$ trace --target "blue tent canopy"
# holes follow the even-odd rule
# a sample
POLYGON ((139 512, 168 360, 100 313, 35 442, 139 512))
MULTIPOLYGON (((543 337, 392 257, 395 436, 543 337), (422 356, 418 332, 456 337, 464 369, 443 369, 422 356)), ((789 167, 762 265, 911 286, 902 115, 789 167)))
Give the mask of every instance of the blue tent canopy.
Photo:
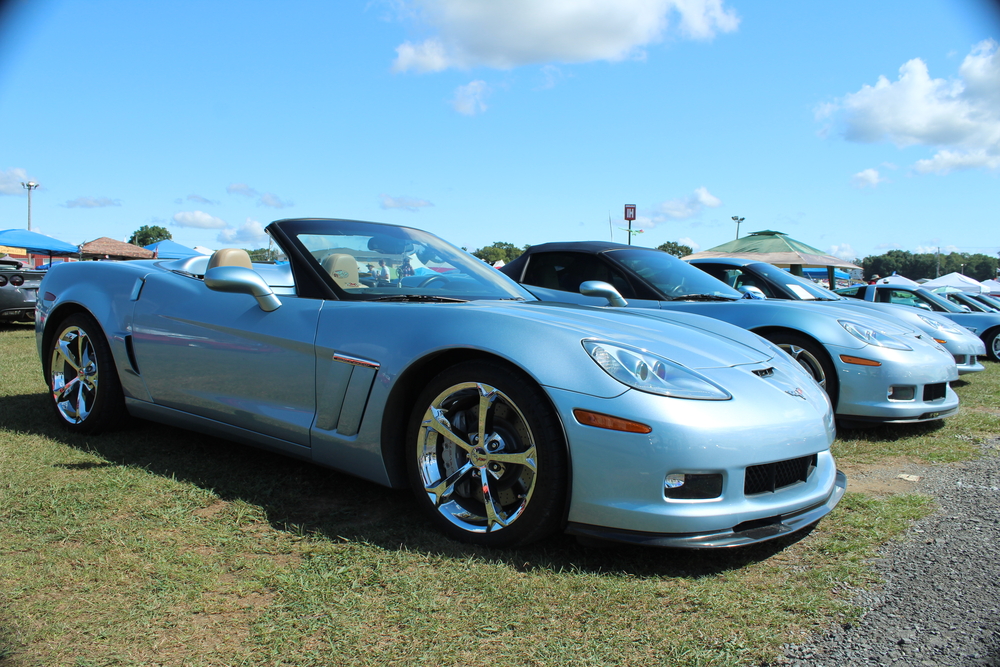
MULTIPOLYGON (((802 270, 804 276, 813 280, 826 280, 828 276, 826 267, 804 267, 802 270)), ((837 269, 835 272, 835 279, 840 280, 850 280, 850 274, 844 271, 837 269)))
POLYGON ((76 254, 80 251, 77 246, 34 232, 22 229, 9 229, 0 231, 0 245, 23 248, 28 252, 33 254, 58 255, 76 254))
POLYGON ((179 259, 187 257, 201 255, 198 251, 168 239, 144 246, 144 248, 155 252, 157 257, 163 259, 179 259))

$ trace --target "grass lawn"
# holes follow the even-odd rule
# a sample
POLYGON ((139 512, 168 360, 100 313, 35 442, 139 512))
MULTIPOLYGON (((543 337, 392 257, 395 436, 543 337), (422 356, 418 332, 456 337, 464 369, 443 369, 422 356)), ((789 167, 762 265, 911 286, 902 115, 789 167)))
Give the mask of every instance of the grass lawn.
MULTIPOLYGON (((780 655, 782 643, 798 641, 830 623, 852 622, 851 589, 878 585, 867 563, 878 545, 903 532, 912 520, 933 510, 933 499, 912 493, 849 493, 836 510, 809 533, 748 548, 707 553, 619 546, 585 547, 565 535, 519 551, 490 551, 447 541, 427 525, 406 492, 390 490, 305 463, 167 426, 138 422, 99 437, 72 436, 58 427, 50 412, 30 326, 0 326, 0 667, 139 665, 382 665, 415 663, 477 665, 756 665, 780 655)), ((834 447, 838 462, 851 466, 877 466, 904 461, 947 463, 978 456, 977 442, 1000 434, 1000 411, 994 406, 1000 383, 1000 365, 987 362, 987 371, 956 382, 964 411, 943 424, 844 432, 834 447)))

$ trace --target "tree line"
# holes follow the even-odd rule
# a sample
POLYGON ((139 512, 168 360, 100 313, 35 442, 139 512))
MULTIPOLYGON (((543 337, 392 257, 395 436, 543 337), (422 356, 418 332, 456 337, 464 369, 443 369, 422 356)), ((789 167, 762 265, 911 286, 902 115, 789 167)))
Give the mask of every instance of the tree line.
POLYGON ((890 250, 883 255, 869 256, 854 262, 863 268, 865 278, 875 275, 888 276, 894 273, 915 280, 922 278, 933 278, 955 272, 960 273, 980 281, 997 278, 998 257, 977 253, 973 254, 952 252, 947 254, 927 253, 913 253, 902 250, 890 250))

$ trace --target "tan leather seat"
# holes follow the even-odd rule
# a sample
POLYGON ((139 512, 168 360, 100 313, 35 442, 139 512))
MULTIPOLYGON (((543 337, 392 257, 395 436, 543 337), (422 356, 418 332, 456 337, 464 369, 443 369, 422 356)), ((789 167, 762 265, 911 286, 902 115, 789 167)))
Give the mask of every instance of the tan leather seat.
POLYGON ((247 252, 243 249, 229 248, 224 248, 218 250, 213 253, 210 259, 206 270, 221 266, 235 266, 253 270, 250 258, 247 252))
POLYGON ((362 284, 359 280, 359 273, 356 259, 352 254, 329 254, 323 259, 321 264, 323 269, 332 277, 338 286, 344 289, 349 289, 366 288, 369 286, 362 284))

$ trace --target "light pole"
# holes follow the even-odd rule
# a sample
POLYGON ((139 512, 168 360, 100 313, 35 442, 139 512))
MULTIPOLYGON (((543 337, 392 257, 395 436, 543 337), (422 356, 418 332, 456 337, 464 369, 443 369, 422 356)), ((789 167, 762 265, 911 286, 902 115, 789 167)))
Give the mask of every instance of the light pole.
POLYGON ((743 222, 745 218, 736 216, 732 216, 732 220, 736 222, 737 227, 736 236, 737 241, 739 237, 739 225, 743 222))
POLYGON ((39 188, 39 183, 32 181, 22 182, 21 183, 22 186, 27 189, 28 193, 28 207, 27 230, 31 232, 31 196, 32 190, 39 188))

